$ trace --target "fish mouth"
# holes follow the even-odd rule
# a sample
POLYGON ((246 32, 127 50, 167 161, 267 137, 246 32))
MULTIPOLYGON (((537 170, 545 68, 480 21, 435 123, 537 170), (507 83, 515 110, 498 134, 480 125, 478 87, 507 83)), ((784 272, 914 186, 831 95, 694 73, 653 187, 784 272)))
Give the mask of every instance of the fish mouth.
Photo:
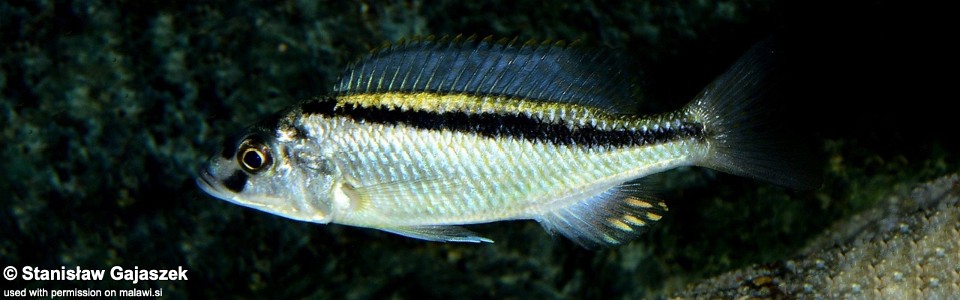
POLYGON ((236 194, 231 192, 225 191, 220 184, 209 168, 201 168, 198 172, 199 175, 196 180, 197 185, 205 192, 219 199, 239 205, 253 208, 268 212, 272 212, 276 209, 273 206, 262 203, 249 201, 240 200, 236 194))
POLYGON ((198 173, 199 175, 196 179, 196 183, 200 189, 209 194, 215 197, 222 199, 229 199, 229 197, 218 187, 217 182, 218 182, 210 171, 206 168, 201 168, 198 173))

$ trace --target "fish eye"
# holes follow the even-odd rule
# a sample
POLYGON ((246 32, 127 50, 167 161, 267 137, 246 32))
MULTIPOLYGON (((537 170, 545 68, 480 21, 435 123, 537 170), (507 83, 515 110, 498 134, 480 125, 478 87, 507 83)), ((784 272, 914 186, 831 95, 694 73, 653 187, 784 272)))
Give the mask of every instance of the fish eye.
POLYGON ((263 164, 263 156, 265 155, 256 149, 246 149, 242 156, 242 160, 243 164, 246 168, 255 170, 261 168, 263 164))
POLYGON ((252 139, 247 139, 240 145, 240 149, 237 153, 237 158, 238 162, 244 170, 253 173, 258 172, 269 166, 272 161, 269 150, 263 143, 252 139))

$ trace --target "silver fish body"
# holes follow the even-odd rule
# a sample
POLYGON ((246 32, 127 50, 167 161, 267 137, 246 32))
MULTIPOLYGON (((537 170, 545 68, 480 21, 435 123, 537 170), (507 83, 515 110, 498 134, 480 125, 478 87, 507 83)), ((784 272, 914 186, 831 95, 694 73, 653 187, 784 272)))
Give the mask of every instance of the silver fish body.
POLYGON ((647 225, 660 219, 667 208, 663 202, 644 195, 634 180, 681 166, 703 166, 799 188, 816 186, 815 180, 785 171, 790 166, 745 126, 758 116, 745 108, 754 106, 763 73, 752 67, 759 54, 748 54, 689 104, 676 112, 649 116, 639 115, 625 75, 610 57, 555 44, 514 44, 488 41, 422 41, 394 46, 374 53, 347 70, 333 95, 304 101, 248 129, 201 168, 198 184, 206 192, 225 200, 297 220, 373 228, 432 241, 491 242, 457 225, 524 219, 538 220, 548 231, 559 233, 586 247, 615 245, 632 239, 647 225))

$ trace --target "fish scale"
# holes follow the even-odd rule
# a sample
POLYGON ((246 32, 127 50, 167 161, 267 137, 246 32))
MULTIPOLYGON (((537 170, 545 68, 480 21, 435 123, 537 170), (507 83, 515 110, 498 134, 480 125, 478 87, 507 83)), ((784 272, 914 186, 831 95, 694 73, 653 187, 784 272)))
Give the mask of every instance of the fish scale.
POLYGON ((333 94, 302 101, 247 129, 201 167, 198 186, 215 197, 296 220, 373 228, 423 240, 457 242, 493 242, 459 226, 507 220, 531 219, 587 248, 616 245, 633 239, 649 225, 661 219, 668 208, 662 201, 644 194, 637 181, 652 174, 683 166, 701 166, 797 188, 815 188, 819 179, 799 170, 801 166, 773 137, 751 129, 764 127, 760 98, 767 69, 762 60, 770 51, 760 46, 752 50, 685 107, 671 113, 640 115, 634 89, 621 58, 602 51, 569 46, 562 43, 524 43, 456 38, 401 43, 378 50, 346 69, 333 94))

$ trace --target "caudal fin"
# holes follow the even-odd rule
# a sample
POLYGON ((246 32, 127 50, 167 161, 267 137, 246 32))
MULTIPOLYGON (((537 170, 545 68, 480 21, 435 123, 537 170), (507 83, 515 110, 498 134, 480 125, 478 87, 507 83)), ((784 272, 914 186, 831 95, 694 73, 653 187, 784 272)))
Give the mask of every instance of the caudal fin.
POLYGON ((811 163, 810 155, 802 150, 799 143, 791 140, 775 112, 771 113, 771 103, 764 97, 769 95, 771 84, 770 78, 774 67, 772 60, 775 54, 769 43, 761 43, 750 50, 727 71, 707 87, 687 108, 702 120, 711 152, 699 165, 728 173, 757 179, 796 189, 814 189, 820 186, 820 178, 811 163))

